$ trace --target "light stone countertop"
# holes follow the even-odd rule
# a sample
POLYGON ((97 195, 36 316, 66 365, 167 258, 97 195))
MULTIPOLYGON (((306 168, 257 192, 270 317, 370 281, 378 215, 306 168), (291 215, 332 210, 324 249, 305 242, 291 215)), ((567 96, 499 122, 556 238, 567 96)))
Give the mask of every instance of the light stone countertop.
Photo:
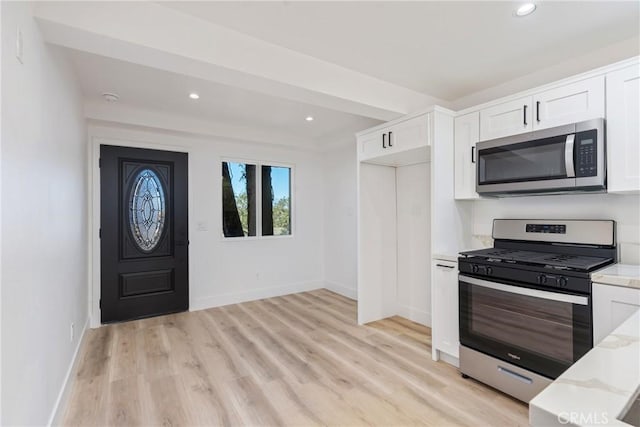
POLYGON ((635 401, 640 390, 640 309, 579 360, 532 400, 529 406, 529 420, 531 427, 564 425, 583 426, 605 425, 614 426, 630 426, 617 418, 623 418, 629 408, 635 401))
POLYGON ((640 265, 635 265, 615 264, 592 273, 591 278, 593 282, 612 285, 636 288, 640 288, 640 265))
POLYGON ((458 259, 459 255, 457 254, 432 254, 432 259, 436 260, 440 260, 452 262, 458 262, 458 259))

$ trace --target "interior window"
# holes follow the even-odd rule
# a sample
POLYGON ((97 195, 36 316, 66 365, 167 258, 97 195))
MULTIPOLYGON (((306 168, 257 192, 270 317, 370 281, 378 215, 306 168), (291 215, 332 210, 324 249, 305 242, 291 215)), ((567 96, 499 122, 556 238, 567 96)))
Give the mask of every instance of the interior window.
POLYGON ((223 231, 225 237, 235 237, 256 236, 256 165, 233 162, 223 162, 222 167, 223 231))
POLYGON ((260 236, 276 236, 291 235, 291 168, 264 164, 252 164, 239 162, 223 161, 222 166, 222 181, 223 231, 224 236, 230 238, 260 236))
POLYGON ((291 217, 290 200, 291 188, 290 183, 291 169, 287 167, 281 167, 261 165, 262 187, 262 236, 275 235, 291 235, 291 217))

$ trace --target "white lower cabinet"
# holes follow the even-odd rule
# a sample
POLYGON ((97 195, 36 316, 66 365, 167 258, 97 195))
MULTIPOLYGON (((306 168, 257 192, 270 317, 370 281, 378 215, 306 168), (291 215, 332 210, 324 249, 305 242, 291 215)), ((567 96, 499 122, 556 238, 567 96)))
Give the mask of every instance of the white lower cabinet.
POLYGON ((608 192, 615 193, 635 193, 640 192, 640 66, 635 65, 614 72, 608 73, 606 77, 607 91, 606 97, 607 109, 607 121, 606 128, 608 165, 607 170, 608 192))
POLYGON ((433 290, 432 303, 432 346, 434 359, 439 359, 444 353, 457 359, 459 356, 459 320, 458 315, 459 311, 458 302, 458 266, 456 262, 434 259, 432 266, 433 276, 434 280, 432 286, 433 290))
POLYGON ((640 309, 640 289, 604 284, 594 283, 592 289, 593 311, 593 342, 594 346, 599 343, 608 335, 632 315, 636 310, 640 309))

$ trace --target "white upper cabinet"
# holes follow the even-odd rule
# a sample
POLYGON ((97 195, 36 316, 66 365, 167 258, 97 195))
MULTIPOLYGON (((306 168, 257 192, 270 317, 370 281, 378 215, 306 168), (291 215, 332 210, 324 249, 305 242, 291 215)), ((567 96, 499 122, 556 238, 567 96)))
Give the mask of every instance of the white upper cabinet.
POLYGON ((640 65, 635 65, 610 73, 606 75, 607 93, 606 99, 607 111, 606 133, 608 162, 607 167, 608 192, 640 192, 640 65))
POLYGON ((603 75, 565 85, 533 95, 533 107, 534 113, 533 130, 549 128, 596 118, 605 118, 605 81, 603 75))
POLYGON ((525 133, 534 130, 539 130, 592 119, 605 117, 605 84, 604 75, 591 78, 549 89, 535 94, 485 108, 480 111, 480 137, 482 141, 525 133))
POLYGON ((418 117, 404 121, 389 128, 388 132, 388 144, 391 150, 401 151, 428 145, 427 128, 427 115, 423 115, 418 117))
POLYGON ((386 147, 386 131, 384 134, 385 141, 383 147, 383 132, 379 131, 375 131, 358 137, 358 157, 362 160, 374 157, 381 155, 386 147))
MULTIPOLYGON (((372 163, 378 163, 385 164, 386 159, 390 165, 398 165, 406 161, 410 161, 411 154, 411 150, 423 147, 429 146, 428 129, 428 113, 390 125, 388 127, 359 135, 357 140, 358 148, 358 159, 361 161, 373 160, 372 163), (409 158, 405 159, 401 153, 406 153, 409 158), (379 162, 374 160, 379 158, 379 162)), ((425 162, 426 158, 419 160, 425 162)))
POLYGON ((466 199, 477 199, 479 196, 476 191, 476 163, 477 156, 475 144, 479 141, 480 135, 480 116, 479 112, 474 112, 469 114, 455 118, 454 141, 454 156, 455 162, 454 167, 455 199, 461 200, 466 199))
POLYGON ((486 108, 480 111, 480 141, 488 140, 528 132, 532 130, 532 98, 529 96, 486 108))

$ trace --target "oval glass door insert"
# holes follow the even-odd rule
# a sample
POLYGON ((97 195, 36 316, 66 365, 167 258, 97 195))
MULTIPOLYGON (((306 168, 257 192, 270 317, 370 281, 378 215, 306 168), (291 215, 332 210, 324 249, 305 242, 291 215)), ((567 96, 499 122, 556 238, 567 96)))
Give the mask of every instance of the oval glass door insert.
POLYGON ((134 239, 139 249, 145 252, 150 252, 156 247, 160 240, 165 224, 166 207, 164 191, 160 180, 157 174, 150 169, 144 169, 139 172, 137 176, 133 181, 130 202, 130 228, 134 239))

